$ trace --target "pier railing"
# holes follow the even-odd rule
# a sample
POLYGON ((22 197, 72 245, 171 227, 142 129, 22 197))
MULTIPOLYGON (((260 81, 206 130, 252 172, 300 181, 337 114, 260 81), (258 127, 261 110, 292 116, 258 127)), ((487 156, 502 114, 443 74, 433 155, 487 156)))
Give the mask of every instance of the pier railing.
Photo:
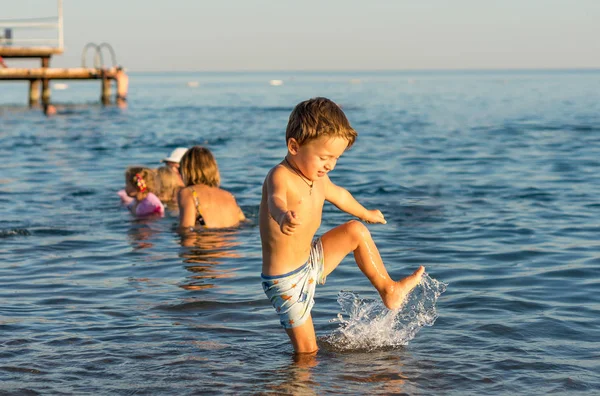
POLYGON ((0 46, 9 47, 9 46, 20 47, 53 47, 62 50, 64 46, 62 0, 58 0, 58 15, 50 17, 30 18, 22 18, 0 19, 0 46))

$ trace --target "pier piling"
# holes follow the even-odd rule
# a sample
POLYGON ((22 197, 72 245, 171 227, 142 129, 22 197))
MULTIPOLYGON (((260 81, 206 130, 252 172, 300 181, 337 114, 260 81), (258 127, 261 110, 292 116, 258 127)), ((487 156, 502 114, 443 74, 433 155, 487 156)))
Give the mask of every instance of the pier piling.
POLYGON ((110 104, 111 88, 111 80, 107 77, 105 73, 103 73, 102 84, 101 98, 101 102, 105 105, 110 104))
POLYGON ((29 80, 29 107, 34 106, 39 104, 40 96, 40 80, 38 79, 33 79, 29 80))
POLYGON ((41 92, 41 101, 45 104, 51 102, 51 80, 101 80, 101 93, 100 97, 103 104, 111 104, 111 86, 117 72, 116 68, 105 69, 91 68, 43 68, 0 68, 0 82, 4 80, 9 81, 29 81, 29 86, 28 99, 31 106, 38 104, 40 99, 40 90, 41 92))
POLYGON ((42 79, 42 104, 46 104, 50 103, 51 94, 50 87, 50 80, 48 79, 42 79))

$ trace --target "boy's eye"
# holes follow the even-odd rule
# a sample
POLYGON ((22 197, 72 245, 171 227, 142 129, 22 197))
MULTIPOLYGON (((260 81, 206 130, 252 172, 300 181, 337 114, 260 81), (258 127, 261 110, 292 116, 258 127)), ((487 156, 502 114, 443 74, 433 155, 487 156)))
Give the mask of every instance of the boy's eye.
POLYGON ((326 157, 320 157, 320 160, 325 161, 329 158, 326 157))

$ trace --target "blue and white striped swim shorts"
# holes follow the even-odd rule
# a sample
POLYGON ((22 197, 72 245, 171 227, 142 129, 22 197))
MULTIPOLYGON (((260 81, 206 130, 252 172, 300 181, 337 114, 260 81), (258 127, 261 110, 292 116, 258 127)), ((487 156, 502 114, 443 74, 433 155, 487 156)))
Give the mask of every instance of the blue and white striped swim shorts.
POLYGON ((324 270, 324 261, 322 244, 319 237, 312 242, 310 254, 307 263, 296 269, 288 273, 282 275, 270 276, 261 275, 263 290, 269 299, 279 315, 281 325, 285 328, 292 328, 302 325, 308 318, 314 303, 314 297, 316 284, 324 284, 326 280, 323 274, 324 270))

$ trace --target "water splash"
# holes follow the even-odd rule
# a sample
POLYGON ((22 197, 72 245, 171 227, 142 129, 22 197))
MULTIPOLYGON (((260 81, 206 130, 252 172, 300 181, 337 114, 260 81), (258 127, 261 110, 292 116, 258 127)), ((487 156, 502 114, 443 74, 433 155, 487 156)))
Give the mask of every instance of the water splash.
POLYGON ((404 305, 398 310, 392 311, 386 308, 380 300, 363 299, 357 294, 350 291, 340 291, 337 300, 341 307, 342 311, 332 322, 339 322, 340 326, 322 340, 332 348, 340 351, 353 350, 369 350, 406 345, 412 340, 423 326, 432 326, 438 316, 435 305, 438 298, 447 289, 447 284, 436 280, 425 273, 420 283, 409 295, 404 305))

